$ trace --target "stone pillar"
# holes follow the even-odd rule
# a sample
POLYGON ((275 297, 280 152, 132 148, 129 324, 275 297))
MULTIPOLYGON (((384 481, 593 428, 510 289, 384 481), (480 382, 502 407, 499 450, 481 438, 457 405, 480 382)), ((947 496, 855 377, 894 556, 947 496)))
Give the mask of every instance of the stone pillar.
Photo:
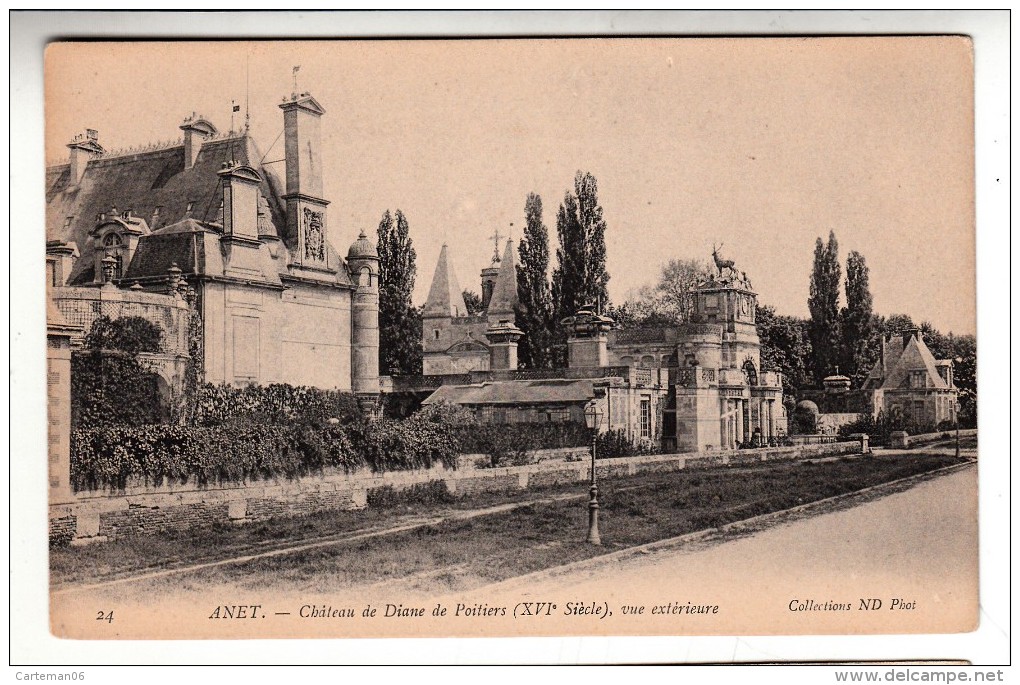
POLYGON ((517 354, 518 340, 523 336, 523 332, 507 320, 503 320, 496 324, 489 327, 485 334, 490 346, 490 370, 517 370, 517 354))
POLYGON ((47 396, 48 414, 47 437, 49 497, 50 504, 68 503, 74 500, 70 479, 71 369, 71 338, 74 333, 80 333, 80 328, 68 325, 51 299, 47 296, 47 396))
POLYGON ((746 440, 745 434, 744 415, 744 400, 740 399, 735 401, 737 442, 739 446, 741 444, 746 440))
POLYGON ((729 424, 727 423, 728 419, 726 416, 726 400, 719 400, 719 445, 720 449, 725 450, 729 445, 729 424))
POLYGON ((774 404, 775 400, 770 399, 768 402, 768 436, 770 439, 775 437, 775 427, 774 404))

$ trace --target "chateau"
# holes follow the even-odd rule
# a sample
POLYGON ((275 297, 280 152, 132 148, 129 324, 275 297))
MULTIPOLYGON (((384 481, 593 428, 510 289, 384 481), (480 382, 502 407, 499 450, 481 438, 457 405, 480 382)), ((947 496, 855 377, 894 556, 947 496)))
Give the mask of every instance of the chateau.
POLYGON ((320 126, 326 110, 308 93, 294 93, 280 103, 284 159, 268 162, 246 130, 221 134, 209 120, 193 113, 179 126, 184 136, 178 143, 116 153, 106 152, 93 129, 69 142, 69 163, 46 168, 47 284, 63 325, 75 331, 76 344, 99 316, 144 316, 164 331, 163 349, 147 361, 169 390, 179 386, 183 364, 196 356, 205 380, 216 384, 285 383, 353 391, 370 403, 378 397, 378 312, 379 260, 374 243, 361 233, 342 254, 327 239, 329 201, 324 197, 320 126), (188 328, 197 322, 198 348, 189 348, 188 328), (271 166, 283 161, 282 180, 271 166))
POLYGON ((568 368, 548 370, 517 369, 517 343, 525 333, 516 327, 513 312, 517 302, 516 278, 512 243, 508 241, 504 254, 481 272, 484 314, 468 316, 460 287, 445 247, 440 254, 423 319, 425 377, 401 379, 400 388, 406 391, 430 391, 426 404, 442 401, 465 405, 484 420, 499 423, 582 420, 584 407, 594 398, 605 418, 600 430, 620 431, 635 443, 685 451, 736 447, 744 443, 763 444, 787 434, 787 421, 779 373, 761 370, 760 344, 755 323, 757 296, 747 278, 730 267, 695 287, 695 312, 690 323, 673 327, 615 330, 613 321, 588 307, 562 323, 568 328, 568 368))

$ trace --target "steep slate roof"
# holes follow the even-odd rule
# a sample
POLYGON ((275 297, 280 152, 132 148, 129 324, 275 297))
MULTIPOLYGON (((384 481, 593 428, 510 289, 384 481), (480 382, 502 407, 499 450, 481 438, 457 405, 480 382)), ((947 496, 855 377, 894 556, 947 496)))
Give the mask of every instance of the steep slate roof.
POLYGON ((445 243, 441 250, 424 311, 424 315, 445 316, 458 317, 467 315, 467 308, 463 296, 463 292, 460 286, 455 273, 449 262, 448 249, 445 243))
POLYGON ((512 313, 518 300, 517 277, 513 246, 513 241, 508 239, 503 257, 500 263, 499 271, 495 281, 491 298, 488 305, 487 311, 491 313, 512 313))
POLYGON ((498 381, 472 385, 444 385, 439 388, 422 403, 431 404, 442 402, 465 405, 491 405, 558 404, 585 403, 594 397, 593 384, 591 380, 550 380, 528 381, 498 381))
POLYGON ((904 333, 891 335, 891 339, 882 343, 885 356, 886 373, 883 379, 881 359, 872 369, 865 382, 865 388, 874 388, 891 389, 909 387, 909 372, 924 370, 929 378, 929 387, 944 389, 949 387, 938 372, 937 367, 939 363, 934 357, 918 332, 911 335, 904 333))
POLYGON ((121 155, 106 155, 89 161, 80 183, 73 186, 68 164, 48 168, 46 174, 47 240, 74 241, 82 252, 71 274, 71 285, 92 281, 94 249, 89 235, 101 213, 109 215, 115 205, 121 214, 129 210, 135 215, 145 219, 153 231, 185 219, 209 222, 221 222, 221 181, 217 174, 223 163, 232 159, 255 168, 264 179, 259 190, 268 203, 271 222, 289 249, 296 249, 296 236, 287 235, 281 182, 272 170, 261 165, 262 156, 252 138, 245 134, 235 134, 228 137, 204 141, 192 168, 184 169, 184 145, 121 155), (72 217, 70 224, 65 226, 68 217, 72 217))

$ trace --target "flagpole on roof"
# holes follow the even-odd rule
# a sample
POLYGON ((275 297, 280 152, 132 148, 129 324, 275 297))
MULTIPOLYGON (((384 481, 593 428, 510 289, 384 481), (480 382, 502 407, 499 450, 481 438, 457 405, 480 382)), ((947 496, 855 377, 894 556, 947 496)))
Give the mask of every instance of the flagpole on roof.
POLYGON ((245 119, 244 132, 246 136, 249 132, 250 122, 249 95, 250 87, 250 52, 246 52, 246 80, 245 103, 245 119))

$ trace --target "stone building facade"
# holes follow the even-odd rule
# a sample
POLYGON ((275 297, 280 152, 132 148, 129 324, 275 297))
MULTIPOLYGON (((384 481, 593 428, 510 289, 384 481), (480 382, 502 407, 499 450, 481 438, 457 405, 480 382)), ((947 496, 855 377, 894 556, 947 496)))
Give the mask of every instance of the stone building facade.
POLYGON ((327 239, 329 201, 323 198, 320 120, 326 112, 312 95, 294 93, 280 104, 283 119, 284 179, 278 177, 247 131, 220 134, 209 120, 194 114, 183 121, 181 143, 111 154, 100 146, 98 133, 91 130, 71 142, 69 163, 47 168, 47 276, 60 312, 84 327, 92 311, 140 314, 159 324, 170 339, 180 335, 174 320, 182 306, 173 297, 190 292, 201 320, 202 370, 206 382, 236 384, 279 382, 356 392, 368 402, 379 397, 378 350, 379 259, 374 244, 362 233, 343 256, 327 239))
POLYGON ((768 444, 786 435, 788 431, 787 412, 782 400, 782 381, 779 372, 762 370, 756 322, 757 296, 746 277, 720 273, 694 288, 695 307, 691 322, 674 327, 614 331, 610 333, 609 358, 616 363, 631 363, 641 367, 669 370, 669 392, 663 419, 663 442, 666 447, 684 451, 737 447, 743 444, 768 444))
MULTIPOLYGON (((463 301, 444 247, 432 284, 422 328, 426 354, 426 377, 400 381, 404 389, 435 388, 425 403, 445 401, 469 407, 484 420, 502 423, 549 420, 578 420, 588 402, 596 401, 605 418, 600 429, 621 431, 633 442, 659 445, 668 450, 691 451, 773 443, 787 434, 787 411, 783 403, 780 373, 761 369, 760 343, 755 322, 757 296, 746 277, 731 270, 712 277, 694 289, 695 309, 691 323, 669 327, 621 330, 593 309, 584 309, 563 322, 568 331, 566 369, 528 371, 516 369, 516 357, 500 347, 515 346, 521 335, 506 337, 507 327, 513 328, 512 307, 501 302, 501 279, 511 277, 502 269, 512 263, 513 253, 508 242, 486 315, 471 317, 457 314, 463 301)), ((492 269, 482 271, 483 288, 492 269)))

